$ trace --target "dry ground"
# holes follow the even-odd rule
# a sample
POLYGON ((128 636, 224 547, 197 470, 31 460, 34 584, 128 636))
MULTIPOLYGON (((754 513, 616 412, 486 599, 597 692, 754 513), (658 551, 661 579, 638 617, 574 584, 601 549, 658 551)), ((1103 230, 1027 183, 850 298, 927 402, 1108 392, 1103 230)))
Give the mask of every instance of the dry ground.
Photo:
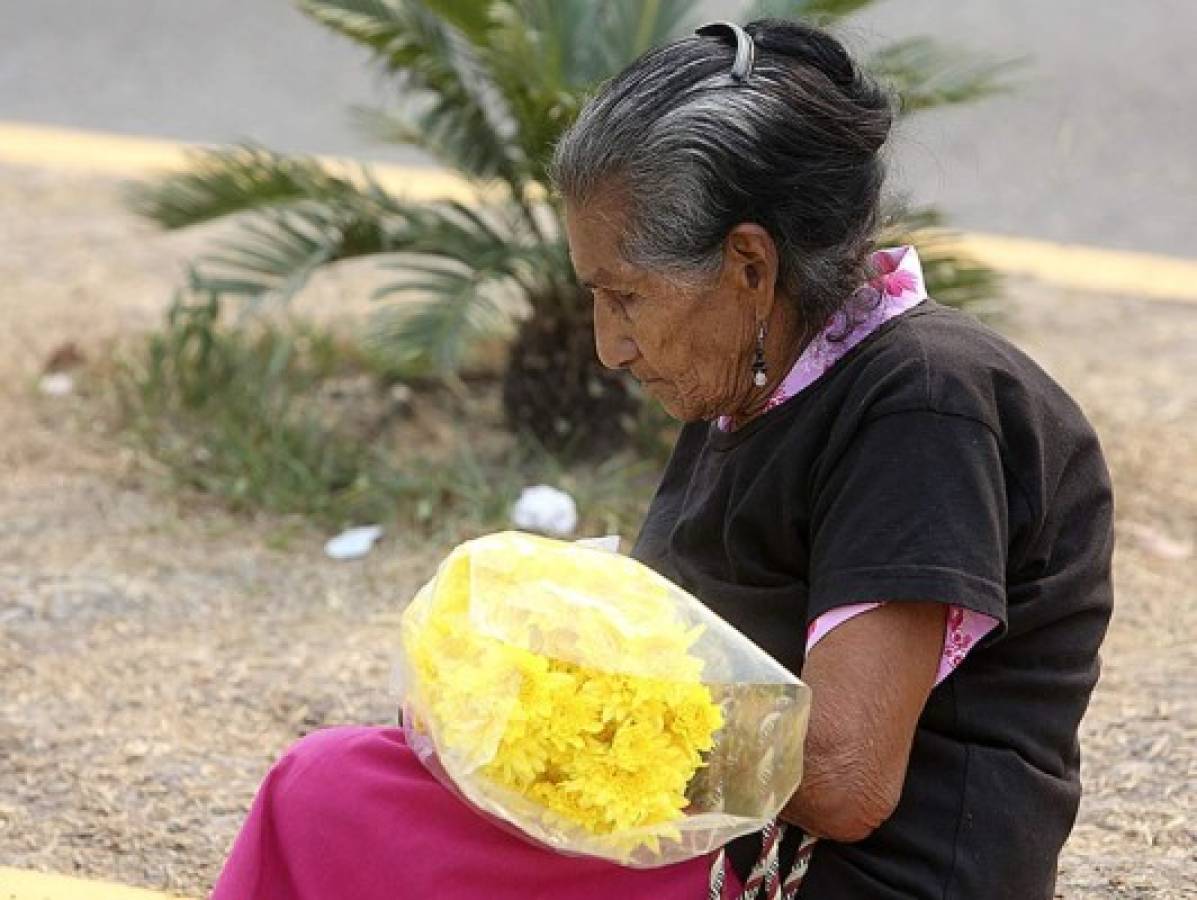
MULTIPOLYGON (((0 611, 0 863, 92 875, 199 896, 206 892, 268 762, 294 737, 324 723, 388 721, 394 712, 388 684, 399 608, 434 562, 438 549, 391 536, 363 563, 334 564, 319 553, 323 536, 298 521, 233 518, 204 498, 172 495, 152 465, 136 458, 105 431, 94 384, 84 372, 79 394, 56 400, 34 390, 46 354, 66 340, 77 341, 94 364, 104 359, 110 342, 155 325, 178 275, 178 261, 198 246, 201 235, 156 235, 122 212, 109 181, 0 168, 0 611)), ((1130 297, 1094 297, 1015 282, 1005 329, 1063 382, 1088 410, 1103 436, 1118 490, 1117 616, 1105 650, 1105 673, 1084 728, 1086 797, 1063 861, 1059 896, 1070 898, 1196 897, 1197 849, 1197 603, 1193 590, 1197 511, 1197 305, 1149 303, 1130 297)), ((333 275, 316 290, 312 303, 336 299, 345 286, 333 275)))

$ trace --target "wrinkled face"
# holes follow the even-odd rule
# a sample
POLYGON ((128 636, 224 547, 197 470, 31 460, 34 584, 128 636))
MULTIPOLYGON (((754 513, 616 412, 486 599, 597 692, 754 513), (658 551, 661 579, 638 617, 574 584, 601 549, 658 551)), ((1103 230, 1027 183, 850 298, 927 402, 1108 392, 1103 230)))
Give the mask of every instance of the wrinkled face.
MULTIPOLYGON (((713 418, 722 414, 739 415, 759 401, 762 390, 753 384, 752 365, 759 321, 784 332, 785 323, 776 322, 785 304, 775 304, 776 256, 771 239, 758 225, 740 225, 728 235, 721 271, 686 282, 630 265, 619 251, 624 217, 609 195, 579 208, 567 205, 566 222, 570 251, 579 280, 592 291, 597 353, 609 368, 627 369, 671 416, 687 422, 713 418)), ((767 357, 776 340, 776 336, 767 347, 767 357)))

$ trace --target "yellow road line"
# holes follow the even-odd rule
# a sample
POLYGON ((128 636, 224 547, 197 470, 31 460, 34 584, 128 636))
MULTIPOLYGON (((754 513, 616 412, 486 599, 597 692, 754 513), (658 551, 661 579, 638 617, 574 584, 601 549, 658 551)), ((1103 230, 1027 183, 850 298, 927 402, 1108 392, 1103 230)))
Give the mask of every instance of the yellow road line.
POLYGON ((0 867, 0 900, 169 900, 173 895, 148 890, 128 887, 116 884, 4 867, 0 867))
POLYGON ((14 122, 0 122, 0 158, 9 163, 125 175, 149 170, 179 167, 185 163, 185 144, 159 139, 130 137, 14 122))
MULTIPOLYGON (((990 234, 969 232, 959 236, 957 245, 978 260, 998 270, 1012 274, 1026 275, 1056 286, 1098 293, 1197 302, 1197 260, 990 234)), ((64 170, 132 177, 185 166, 190 145, 161 139, 125 136, 30 124, 0 121, 0 162, 64 170)), ((436 168, 387 164, 370 164, 375 176, 388 188, 416 198, 445 197, 469 201, 477 192, 461 178, 436 168)), ((341 171, 352 172, 355 161, 321 156, 320 160, 341 171)))
MULTIPOLYGON (((0 121, 0 162, 65 171, 131 178, 183 168, 187 165, 190 152, 215 145, 191 144, 155 138, 129 136, 24 123, 0 121)), ((466 200, 476 197, 476 191, 463 179, 438 168, 370 163, 371 172, 386 187, 414 198, 441 197, 466 200)), ((352 174, 361 161, 318 155, 320 161, 335 170, 352 174)))
POLYGON ((961 235, 955 243, 963 251, 994 269, 1012 274, 1028 275, 1047 283, 1078 290, 1109 294, 1123 294, 1134 297, 1197 302, 1197 260, 1140 252, 1114 250, 1074 244, 1066 244, 999 235, 970 232, 961 235))

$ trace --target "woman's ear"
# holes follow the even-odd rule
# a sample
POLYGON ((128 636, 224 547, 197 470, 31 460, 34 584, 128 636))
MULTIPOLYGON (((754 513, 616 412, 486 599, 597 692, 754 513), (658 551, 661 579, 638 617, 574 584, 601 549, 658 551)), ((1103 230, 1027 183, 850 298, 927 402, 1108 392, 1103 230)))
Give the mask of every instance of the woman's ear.
POLYGON ((745 222, 737 225, 730 231, 725 242, 725 260, 729 267, 734 286, 745 295, 754 308, 758 321, 766 321, 772 309, 779 266, 776 246, 768 232, 757 223, 745 222))

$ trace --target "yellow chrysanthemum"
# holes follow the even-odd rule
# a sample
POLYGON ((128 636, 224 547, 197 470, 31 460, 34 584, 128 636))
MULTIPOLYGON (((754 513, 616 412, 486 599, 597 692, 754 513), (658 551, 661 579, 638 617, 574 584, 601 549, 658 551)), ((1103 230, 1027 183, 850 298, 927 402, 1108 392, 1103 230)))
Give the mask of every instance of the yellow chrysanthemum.
POLYGON ((569 821, 598 836, 680 820, 688 803, 685 791, 723 723, 721 711, 700 679, 703 662, 689 651, 702 629, 689 629, 678 617, 664 581, 631 560, 525 535, 503 534, 467 544, 449 557, 435 580, 420 593, 404 617, 404 643, 414 681, 408 696, 451 774, 476 773, 535 802, 550 822, 569 821))

